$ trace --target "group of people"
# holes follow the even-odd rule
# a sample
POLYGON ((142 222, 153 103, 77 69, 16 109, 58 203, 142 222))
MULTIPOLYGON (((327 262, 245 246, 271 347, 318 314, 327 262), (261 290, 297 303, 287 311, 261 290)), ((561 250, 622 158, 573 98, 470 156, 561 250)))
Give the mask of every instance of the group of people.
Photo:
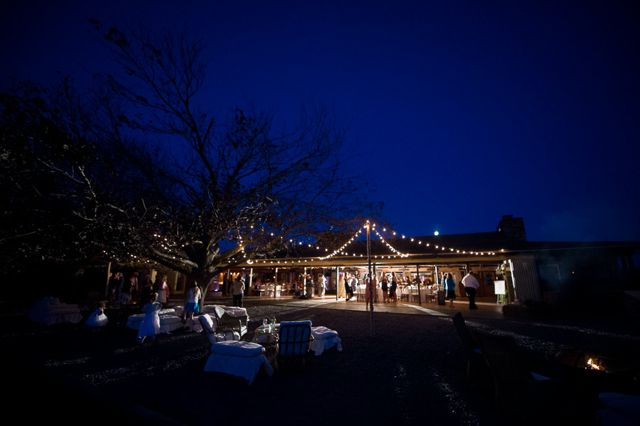
POLYGON ((398 284, 396 278, 395 273, 391 273, 391 277, 390 281, 387 274, 383 274, 381 282, 381 286, 383 297, 383 303, 387 303, 392 302, 397 303, 397 290, 398 284))
MULTIPOLYGON (((389 274, 383 273, 381 277, 380 286, 382 291, 383 303, 393 303, 397 302, 398 279, 394 271, 389 274)), ((469 301, 469 309, 478 309, 475 301, 477 291, 479 287, 479 282, 470 269, 467 274, 462 278, 461 282, 469 301)), ((446 271, 442 276, 442 288, 445 292, 445 300, 449 300, 449 305, 453 308, 453 303, 456 298, 456 283, 452 273, 446 271)), ((359 280, 357 274, 346 272, 344 278, 344 285, 347 301, 352 299, 359 280)), ((409 284, 408 277, 403 277, 404 286, 409 284)), ((438 289, 437 284, 433 284, 433 288, 438 289)), ((366 277, 365 280, 368 284, 366 277)))
MULTIPOLYGON (((142 311, 145 315, 138 331, 138 339, 142 344, 147 337, 154 338, 160 331, 160 311, 163 305, 160 301, 158 292, 152 292, 147 303, 143 306, 142 311)), ((202 297, 202 292, 196 281, 192 281, 186 293, 182 319, 183 323, 189 321, 190 325, 194 316, 200 312, 200 305, 202 297)))
MULTIPOLYGON (((461 281, 469 301, 469 309, 478 309, 475 300, 477 291, 479 287, 479 282, 470 269, 461 281)), ((446 292, 446 299, 450 301, 450 306, 453 306, 453 302, 456 297, 456 284, 453 277, 453 275, 449 272, 443 274, 442 282, 444 289, 446 292)))
MULTIPOLYGON (((397 302, 397 294, 398 282, 395 273, 391 273, 389 278, 386 273, 382 275, 380 287, 382 291, 384 303, 393 302, 397 302)), ((360 282, 360 279, 356 273, 352 273, 346 272, 344 278, 344 285, 347 302, 353 298, 356 289, 360 282)), ((366 285, 365 294, 365 299, 368 300, 370 282, 367 276, 365 276, 364 281, 366 285)), ((375 276, 373 281, 374 287, 377 287, 377 281, 375 276)))
POLYGON ((140 283, 139 277, 139 273, 135 270, 127 279, 121 271, 117 271, 112 274, 109 280, 108 287, 108 297, 110 302, 117 302, 122 305, 134 303, 139 303, 143 305, 150 301, 152 293, 157 293, 157 301, 163 305, 168 303, 170 292, 166 276, 158 274, 153 282, 150 275, 146 275, 140 283))

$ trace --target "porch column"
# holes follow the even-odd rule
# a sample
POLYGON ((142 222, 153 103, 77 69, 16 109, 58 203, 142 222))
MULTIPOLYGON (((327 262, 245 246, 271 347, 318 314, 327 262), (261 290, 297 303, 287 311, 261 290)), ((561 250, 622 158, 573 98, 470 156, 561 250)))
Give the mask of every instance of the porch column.
POLYGON ((273 297, 276 298, 276 293, 277 281, 278 267, 275 268, 274 283, 274 290, 273 297))
POLYGON ((306 292, 307 272, 307 267, 304 267, 303 283, 303 287, 302 292, 303 296, 306 296, 306 292))
POLYGON ((105 292, 105 298, 109 299, 110 298, 109 291, 109 284, 111 272, 111 261, 108 262, 106 279, 105 292))
POLYGON ((416 268, 416 277, 418 289, 418 295, 419 305, 421 305, 421 292, 419 272, 419 266, 417 263, 416 268))

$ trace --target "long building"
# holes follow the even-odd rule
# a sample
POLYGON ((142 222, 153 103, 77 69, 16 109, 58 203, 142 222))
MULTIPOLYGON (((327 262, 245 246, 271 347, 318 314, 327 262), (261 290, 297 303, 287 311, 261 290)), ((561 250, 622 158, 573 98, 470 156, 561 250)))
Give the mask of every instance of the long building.
MULTIPOLYGON (((377 278, 383 273, 395 273, 400 283, 399 296, 409 302, 428 304, 444 272, 450 272, 458 285, 467 271, 472 270, 481 283, 477 296, 481 300, 504 304, 543 304, 576 308, 589 308, 596 304, 602 308, 620 309, 625 303, 625 297, 634 296, 640 288, 640 242, 544 242, 527 240, 523 219, 508 215, 501 218, 495 231, 452 235, 410 237, 401 235, 369 225, 371 268, 377 278)), ((249 293, 271 297, 290 295, 310 295, 319 291, 317 287, 323 275, 328 278, 328 293, 340 300, 346 296, 343 282, 346 274, 359 276, 361 284, 369 269, 366 238, 367 224, 340 248, 323 248, 308 244, 292 244, 292 248, 273 258, 255 259, 238 265, 221 274, 220 282, 229 282, 233 275, 242 273, 248 276, 250 284, 249 293)), ((457 297, 465 297, 462 286, 457 285, 457 297)))

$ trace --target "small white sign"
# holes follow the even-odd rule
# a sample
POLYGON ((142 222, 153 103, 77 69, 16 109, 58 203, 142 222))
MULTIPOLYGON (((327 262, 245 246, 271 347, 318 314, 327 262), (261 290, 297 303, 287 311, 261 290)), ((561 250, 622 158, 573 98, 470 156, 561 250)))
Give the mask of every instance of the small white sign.
POLYGON ((494 294, 497 295, 505 295, 506 293, 505 281, 503 280, 498 280, 494 281, 494 294))

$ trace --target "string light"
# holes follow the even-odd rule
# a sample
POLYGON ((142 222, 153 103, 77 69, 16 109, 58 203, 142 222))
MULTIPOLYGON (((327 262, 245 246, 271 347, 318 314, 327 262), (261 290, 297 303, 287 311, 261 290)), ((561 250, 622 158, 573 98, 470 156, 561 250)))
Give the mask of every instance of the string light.
MULTIPOLYGON (((497 253, 492 251, 486 252, 468 251, 469 254, 484 256, 485 255, 494 255, 497 253)), ((394 230, 389 229, 388 231, 386 227, 383 228, 383 232, 390 232, 393 236, 397 236, 398 232, 394 230)), ((416 243, 419 245, 423 245, 423 240, 417 240, 416 242, 415 238, 410 238, 410 242, 415 244, 416 243)), ((461 250, 456 248, 448 247, 450 252, 454 252, 460 254, 461 250)), ((435 249, 439 249, 445 251, 447 247, 435 245, 435 249)), ((424 241, 424 246, 429 247, 430 243, 424 241)), ((406 235, 400 234, 402 239, 406 239, 406 235)), ((500 252, 504 253, 505 251, 504 249, 500 249, 500 252)), ((467 251, 462 251, 463 254, 467 254, 467 251)))
POLYGON ((331 258, 337 255, 338 254, 342 254, 347 247, 351 245, 362 232, 364 226, 359 229, 359 230, 355 232, 353 236, 339 248, 330 253, 329 255, 322 257, 318 258, 321 260, 326 260, 331 258))
POLYGON ((384 244, 394 253, 395 253, 401 257, 408 257, 408 255, 402 253, 386 241, 382 235, 376 230, 374 230, 375 233, 381 241, 384 244))
MULTIPOLYGON (((330 259, 338 255, 358 257, 364 257, 364 254, 348 253, 347 250, 367 228, 373 230, 383 244, 394 254, 393 258, 400 257, 402 258, 409 257, 409 254, 400 251, 389 243, 380 232, 376 231, 376 224, 366 221, 353 235, 353 236, 338 248, 332 251, 328 248, 313 244, 308 242, 309 238, 304 239, 304 242, 300 240, 296 241, 292 238, 288 239, 292 245, 303 246, 303 244, 312 249, 315 247, 315 251, 323 251, 327 255, 316 258, 305 259, 304 262, 330 259)), ((458 254, 469 254, 477 256, 495 255, 495 252, 488 252, 468 251, 457 248, 435 245, 435 250, 447 251, 458 254)), ((155 233, 152 235, 159 240, 159 245, 163 250, 169 251, 166 256, 176 260, 175 253, 171 253, 172 249, 178 246, 175 242, 170 242, 167 238, 155 233)), ((414 237, 408 237, 404 234, 400 234, 396 231, 383 227, 381 232, 389 232, 395 237, 399 235, 402 240, 409 239, 409 243, 416 244, 421 247, 431 247, 429 242, 418 240, 414 237)), ((240 252, 242 259, 249 264, 260 263, 266 264, 267 260, 258 260, 252 259, 245 251, 245 246, 242 235, 237 237, 241 245, 240 252)), ((276 236, 273 231, 268 234, 277 239, 284 240, 284 236, 276 236)), ((230 262, 237 262, 241 260, 234 256, 230 262)), ((501 254, 505 252, 505 249, 500 249, 501 254)), ((266 231, 261 227, 261 233, 266 231)), ((379 257, 385 259, 384 254, 379 257)), ((180 247, 185 247, 185 244, 181 244, 180 247)), ((254 229, 253 224, 249 228, 254 229)), ((388 260, 393 257, 387 256, 388 260)), ((133 260, 137 258, 132 255, 133 260)), ((291 264, 295 263, 292 259, 291 264)), ((373 258, 378 258, 377 255, 373 258)))

